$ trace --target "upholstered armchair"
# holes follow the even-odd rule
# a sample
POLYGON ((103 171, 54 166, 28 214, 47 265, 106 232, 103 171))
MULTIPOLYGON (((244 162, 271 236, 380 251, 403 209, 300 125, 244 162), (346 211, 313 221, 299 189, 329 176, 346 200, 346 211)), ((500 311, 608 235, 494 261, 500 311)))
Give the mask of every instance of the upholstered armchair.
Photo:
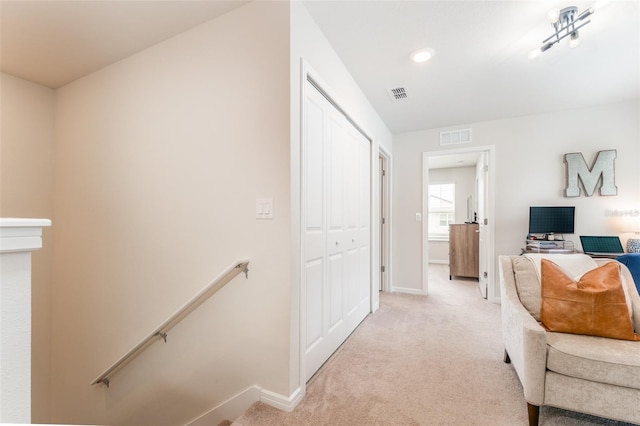
MULTIPOLYGON (((536 257, 514 256, 499 256, 499 267, 501 291, 502 329, 505 350, 505 361, 513 366, 522 385, 528 408, 530 426, 538 424, 540 406, 550 406, 612 419, 640 424, 640 342, 595 336, 547 331, 540 321, 541 292, 540 287, 540 270, 535 268, 536 257)), ((620 280, 625 291, 633 329, 637 334, 640 330, 640 297, 628 269, 619 263, 620 280)), ((573 262, 578 276, 588 268, 590 262, 597 266, 595 261, 582 254, 570 255, 549 255, 553 261, 555 256, 568 256, 562 262, 573 262)), ((597 263, 602 264, 611 260, 604 260, 597 263)))

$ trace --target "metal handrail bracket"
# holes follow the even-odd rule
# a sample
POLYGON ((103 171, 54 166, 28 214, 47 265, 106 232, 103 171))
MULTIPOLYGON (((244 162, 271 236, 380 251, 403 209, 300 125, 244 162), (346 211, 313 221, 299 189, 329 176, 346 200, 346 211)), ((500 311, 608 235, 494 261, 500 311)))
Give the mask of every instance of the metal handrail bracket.
POLYGON ((117 361, 92 381, 91 385, 102 383, 108 387, 110 386, 110 378, 130 361, 146 349, 150 345, 161 339, 166 343, 168 331, 239 274, 243 272, 248 280, 248 270, 249 259, 244 259, 238 259, 213 279, 202 289, 159 326, 151 332, 117 361))

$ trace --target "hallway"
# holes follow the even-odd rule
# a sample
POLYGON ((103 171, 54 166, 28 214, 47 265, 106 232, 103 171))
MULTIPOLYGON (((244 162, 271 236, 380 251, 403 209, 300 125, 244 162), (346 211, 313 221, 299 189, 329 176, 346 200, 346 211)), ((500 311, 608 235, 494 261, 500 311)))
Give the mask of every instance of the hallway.
MULTIPOLYGON (((512 367, 502 362, 503 352, 500 329, 500 306, 481 299, 476 280, 458 279, 449 281, 447 265, 430 265, 431 293, 428 297, 382 292, 380 310, 367 318, 347 341, 309 382, 306 397, 292 413, 284 413, 260 403, 255 404, 233 424, 239 426, 264 425, 527 425, 526 407, 520 384, 512 367)), ((623 425, 621 423, 550 408, 542 407, 540 425, 623 425)))

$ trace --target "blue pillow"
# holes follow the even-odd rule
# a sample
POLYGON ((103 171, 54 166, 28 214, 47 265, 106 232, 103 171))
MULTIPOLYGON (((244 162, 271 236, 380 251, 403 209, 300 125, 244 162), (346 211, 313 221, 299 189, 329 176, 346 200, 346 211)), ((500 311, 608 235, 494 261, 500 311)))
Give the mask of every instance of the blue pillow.
POLYGON ((635 285, 640 294, 640 253, 627 253, 616 258, 616 260, 622 263, 629 269, 634 280, 635 285))

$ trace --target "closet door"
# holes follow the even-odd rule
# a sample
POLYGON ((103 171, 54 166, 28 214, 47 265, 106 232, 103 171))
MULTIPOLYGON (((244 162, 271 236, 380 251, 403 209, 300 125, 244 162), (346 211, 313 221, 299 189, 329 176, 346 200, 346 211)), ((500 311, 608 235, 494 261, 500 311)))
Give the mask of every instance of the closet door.
POLYGON ((344 315, 349 324, 349 335, 370 311, 370 294, 371 290, 370 273, 371 256, 370 241, 371 232, 370 225, 371 206, 370 197, 370 142, 350 124, 347 129, 345 172, 345 245, 344 252, 347 260, 348 290, 346 297, 347 307, 344 315))
POLYGON ((342 113, 335 108, 313 85, 307 83, 307 96, 305 100, 305 126, 303 135, 303 181, 302 185, 303 259, 302 277, 305 299, 302 305, 306 339, 305 345, 306 377, 307 381, 350 334, 370 311, 370 142, 353 127, 342 113))

